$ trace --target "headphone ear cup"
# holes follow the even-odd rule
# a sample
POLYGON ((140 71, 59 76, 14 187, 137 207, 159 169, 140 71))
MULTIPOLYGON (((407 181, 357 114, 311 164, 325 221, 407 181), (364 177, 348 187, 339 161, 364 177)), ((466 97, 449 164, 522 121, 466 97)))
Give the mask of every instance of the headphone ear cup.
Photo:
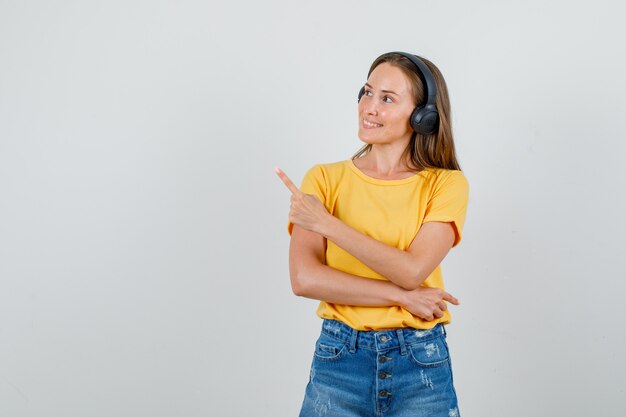
POLYGON ((360 102, 361 97, 363 96, 365 92, 365 88, 363 87, 362 86, 358 94, 358 101, 356 102, 360 102))
POLYGON ((435 106, 431 104, 421 107, 416 108, 411 115, 410 119, 410 123, 414 131, 419 134, 428 135, 437 132, 439 117, 435 106))

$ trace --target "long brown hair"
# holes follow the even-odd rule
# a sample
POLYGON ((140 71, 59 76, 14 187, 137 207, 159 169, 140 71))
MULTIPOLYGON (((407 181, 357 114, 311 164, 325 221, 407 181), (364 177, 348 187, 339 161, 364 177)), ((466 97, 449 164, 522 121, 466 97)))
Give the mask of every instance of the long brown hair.
MULTIPOLYGON (((411 171, 419 172, 427 168, 441 168, 455 170, 461 170, 456 155, 452 132, 450 104, 446 83, 439 69, 430 61, 421 57, 417 57, 427 65, 435 78, 437 90, 436 107, 439 114, 439 123, 438 128, 433 134, 425 135, 413 133, 409 143, 403 153, 402 158, 411 171)), ((386 53, 377 58, 372 64, 368 73, 368 77, 377 66, 383 63, 388 63, 399 68, 409 79, 418 104, 421 105, 425 102, 423 82, 417 72, 415 66, 408 58, 396 53, 386 53)), ((373 145, 367 143, 353 155, 352 159, 358 158, 370 152, 373 145)))

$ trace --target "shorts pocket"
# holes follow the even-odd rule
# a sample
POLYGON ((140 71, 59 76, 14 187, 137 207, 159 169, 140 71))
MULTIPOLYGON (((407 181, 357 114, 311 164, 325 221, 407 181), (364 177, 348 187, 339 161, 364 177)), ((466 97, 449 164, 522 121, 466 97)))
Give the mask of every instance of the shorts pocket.
POLYGON ((336 361, 342 358, 348 350, 347 347, 347 342, 335 338, 325 333, 321 333, 315 345, 314 359, 321 361, 336 361))
POLYGON ((424 368, 429 368, 441 366, 447 364, 449 361, 449 353, 444 338, 443 334, 442 336, 422 342, 413 344, 408 346, 410 352, 410 356, 413 362, 418 366, 424 368))

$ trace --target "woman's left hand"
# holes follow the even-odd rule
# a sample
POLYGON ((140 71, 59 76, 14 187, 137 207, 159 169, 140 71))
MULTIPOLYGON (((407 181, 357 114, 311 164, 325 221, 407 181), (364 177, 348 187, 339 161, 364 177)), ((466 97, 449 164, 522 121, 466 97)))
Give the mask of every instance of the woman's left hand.
POLYGON ((330 222, 333 217, 326 209, 320 200, 314 195, 303 193, 289 178, 281 169, 275 168, 276 173, 292 194, 291 199, 291 209, 289 215, 289 221, 294 224, 304 229, 324 235, 330 222))

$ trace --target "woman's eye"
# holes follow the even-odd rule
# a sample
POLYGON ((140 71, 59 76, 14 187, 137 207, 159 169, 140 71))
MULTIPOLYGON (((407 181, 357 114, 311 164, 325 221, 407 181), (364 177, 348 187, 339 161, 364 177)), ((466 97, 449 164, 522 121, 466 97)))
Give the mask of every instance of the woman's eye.
POLYGON ((393 99, 389 96, 384 96, 383 99, 384 102, 387 103, 392 103, 393 101, 393 99))
POLYGON ((367 96, 371 96, 373 95, 371 91, 369 90, 365 90, 365 95, 367 96))

